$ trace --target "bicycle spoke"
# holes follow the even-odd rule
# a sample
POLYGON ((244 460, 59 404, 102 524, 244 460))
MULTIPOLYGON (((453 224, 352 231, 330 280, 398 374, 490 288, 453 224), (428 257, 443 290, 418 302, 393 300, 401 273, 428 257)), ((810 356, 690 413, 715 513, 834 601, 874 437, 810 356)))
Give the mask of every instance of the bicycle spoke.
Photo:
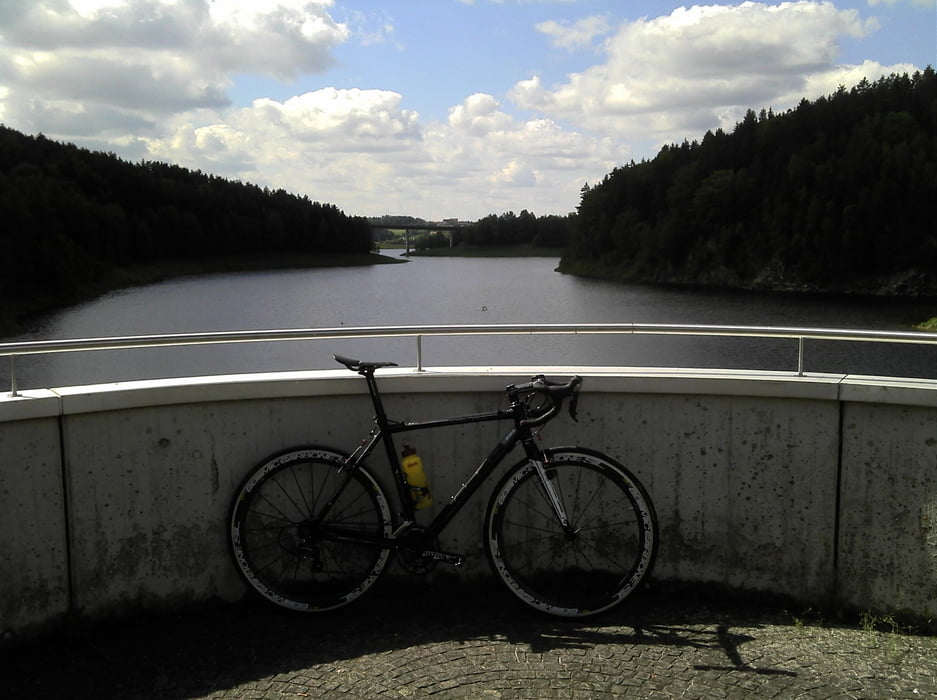
MULTIPOLYGON (((627 494, 623 494, 612 503, 603 504, 601 508, 596 509, 594 515, 581 522, 577 517, 577 522, 578 530, 587 526, 583 523, 589 523, 605 516, 610 513, 615 513, 625 509, 631 510, 631 502, 627 494)), ((579 517, 586 517, 586 512, 592 510, 591 506, 594 501, 598 497, 599 489, 596 490, 586 507, 581 510, 579 517)))
POLYGON ((655 542, 656 538, 645 539, 643 530, 656 528, 650 506, 641 492, 625 477, 623 468, 605 465, 594 453, 565 461, 561 456, 551 459, 548 470, 552 485, 569 521, 569 531, 560 526, 536 469, 522 464, 519 472, 506 474, 494 495, 488 516, 486 548, 496 571, 512 591, 531 606, 550 613, 568 616, 589 615, 618 603, 635 587, 647 570, 653 558, 645 553, 645 548, 655 542))
MULTIPOLYGON (((557 526, 560 527, 555 514, 545 495, 541 490, 537 490, 538 493, 544 501, 543 505, 548 507, 550 510, 542 509, 534 505, 528 500, 519 500, 520 505, 525 506, 530 512, 534 513, 543 519, 547 523, 556 522, 557 526)), ((524 526, 527 526, 526 521, 524 526)))
MULTIPOLYGON (((299 470, 290 470, 290 475, 291 475, 297 491, 302 499, 304 508, 303 513, 307 517, 313 513, 313 511, 309 505, 309 501, 307 500, 305 491, 300 483, 298 474, 296 472, 299 470)), ((312 471, 311 468, 309 471, 311 476, 312 471)), ((313 487, 311 483, 310 487, 311 491, 313 487)))
POLYGON ((368 590, 386 566, 390 551, 379 544, 353 541, 358 537, 379 541, 390 536, 391 516, 386 500, 375 481, 361 468, 337 477, 345 458, 325 452, 313 454, 302 450, 294 459, 289 455, 274 458, 273 466, 260 465, 263 475, 258 479, 246 479, 232 513, 232 540, 237 564, 249 585, 273 603, 293 609, 311 611, 329 609, 347 604, 368 590), (320 512, 327 502, 332 504, 330 513, 320 512))
MULTIPOLYGON (((279 478, 273 478, 272 481, 275 486, 280 490, 287 500, 300 515, 300 520, 308 518, 310 514, 302 509, 296 502, 292 494, 284 487, 279 478)), ((300 496, 304 495, 300 489, 300 496)))
POLYGON ((272 524, 259 527, 253 527, 248 529, 251 531, 274 530, 279 530, 286 526, 295 525, 292 521, 286 520, 281 517, 275 516, 255 510, 250 510, 249 514, 268 521, 273 521, 272 524))
POLYGON ((338 514, 341 516, 337 519, 344 521, 351 519, 362 517, 367 517, 371 511, 371 504, 367 502, 361 503, 357 503, 362 499, 366 499, 368 494, 362 493, 356 498, 354 502, 348 504, 342 507, 342 511, 338 514), (357 510, 347 515, 343 513, 352 506, 359 506, 357 510))

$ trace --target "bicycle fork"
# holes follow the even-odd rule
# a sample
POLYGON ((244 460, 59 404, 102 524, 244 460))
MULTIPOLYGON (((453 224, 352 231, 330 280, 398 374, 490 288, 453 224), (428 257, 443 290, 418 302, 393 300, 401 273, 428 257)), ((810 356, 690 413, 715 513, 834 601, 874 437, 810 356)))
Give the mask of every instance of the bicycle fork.
POLYGON ((542 452, 533 443, 533 437, 523 440, 525 451, 530 462, 534 467, 547 500, 552 508, 554 513, 564 532, 567 540, 573 540, 579 532, 571 524, 563 502, 554 482, 555 472, 548 467, 542 452))

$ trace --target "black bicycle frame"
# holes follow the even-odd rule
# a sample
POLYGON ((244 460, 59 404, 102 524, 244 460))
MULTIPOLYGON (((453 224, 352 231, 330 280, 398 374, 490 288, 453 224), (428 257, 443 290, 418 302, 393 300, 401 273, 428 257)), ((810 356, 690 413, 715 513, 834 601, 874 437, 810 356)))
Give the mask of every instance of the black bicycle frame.
MULTIPOLYGON (((536 444, 530 427, 522 424, 528 413, 526 405, 516 401, 507 409, 425 421, 399 422, 387 418, 372 370, 359 372, 365 377, 375 411, 375 425, 368 438, 348 457, 342 469, 353 471, 359 467, 381 441, 384 445, 402 509, 403 525, 415 523, 415 509, 408 484, 400 463, 393 438, 395 434, 429 429, 503 420, 512 420, 514 424, 443 508, 423 530, 430 535, 438 536, 466 503, 503 460, 519 443, 523 444, 527 457, 543 465, 543 454, 536 444)), ((374 538, 337 533, 332 533, 335 539, 373 544, 396 549, 402 545, 396 538, 374 538)), ((332 498, 317 515, 316 519, 321 522, 351 478, 350 472, 332 498)))

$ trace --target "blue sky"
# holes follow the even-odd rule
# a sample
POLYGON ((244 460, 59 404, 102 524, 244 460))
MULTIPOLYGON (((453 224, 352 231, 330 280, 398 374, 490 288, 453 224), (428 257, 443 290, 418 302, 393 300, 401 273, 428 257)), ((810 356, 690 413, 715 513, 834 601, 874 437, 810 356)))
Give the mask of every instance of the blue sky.
POLYGON ((539 215, 572 211, 584 182, 596 182, 618 164, 653 157, 662 144, 701 138, 707 129, 730 128, 749 108, 783 110, 866 78, 921 69, 937 62, 937 11, 933 0, 883 0, 714 3, 704 4, 603 0, 0 0, 0 122, 13 128, 116 153, 130 160, 153 159, 310 196, 358 215, 405 214, 431 219, 477 217, 527 209, 539 215))

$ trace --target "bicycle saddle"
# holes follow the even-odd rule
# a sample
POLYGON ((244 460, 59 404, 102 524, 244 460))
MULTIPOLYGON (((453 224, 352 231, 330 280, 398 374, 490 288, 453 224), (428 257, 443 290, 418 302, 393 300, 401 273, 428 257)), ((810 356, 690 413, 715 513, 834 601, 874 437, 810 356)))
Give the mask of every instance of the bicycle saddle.
POLYGON ((333 355, 334 359, 348 368, 349 370, 360 373, 367 372, 372 372, 377 368, 397 366, 396 362, 384 361, 374 361, 368 362, 337 355, 333 355))

